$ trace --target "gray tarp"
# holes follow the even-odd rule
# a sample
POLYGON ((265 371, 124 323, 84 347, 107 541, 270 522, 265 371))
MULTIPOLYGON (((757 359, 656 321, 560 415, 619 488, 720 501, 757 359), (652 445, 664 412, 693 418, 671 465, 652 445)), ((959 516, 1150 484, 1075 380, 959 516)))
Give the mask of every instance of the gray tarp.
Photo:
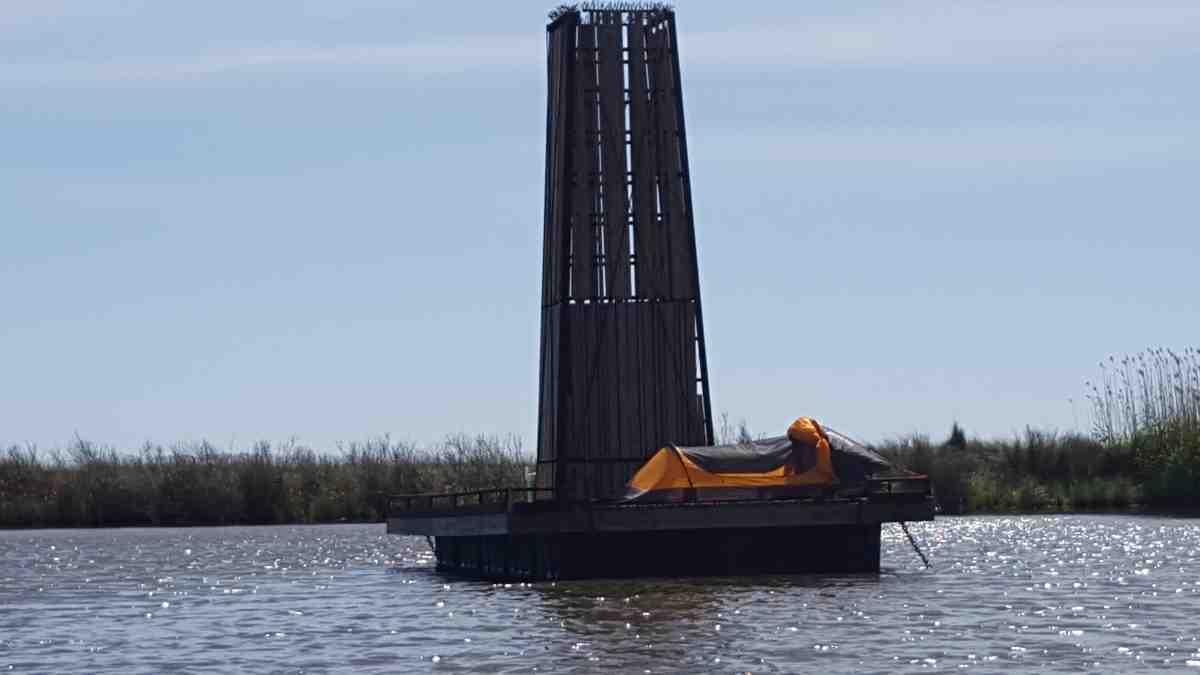
MULTIPOLYGON (((796 448, 785 435, 733 444, 710 446, 678 447, 679 451, 705 470, 714 473, 761 473, 777 469, 791 460, 795 451, 803 452, 798 463, 802 470, 811 466, 815 460, 809 448, 796 448)), ((823 427, 830 444, 831 454, 835 472, 843 483, 861 482, 869 475, 894 469, 890 462, 865 446, 836 431, 823 427)))
POLYGON ((792 457, 793 445, 786 435, 727 445, 686 447, 678 447, 679 451, 710 473, 763 473, 777 469, 787 463, 792 457))

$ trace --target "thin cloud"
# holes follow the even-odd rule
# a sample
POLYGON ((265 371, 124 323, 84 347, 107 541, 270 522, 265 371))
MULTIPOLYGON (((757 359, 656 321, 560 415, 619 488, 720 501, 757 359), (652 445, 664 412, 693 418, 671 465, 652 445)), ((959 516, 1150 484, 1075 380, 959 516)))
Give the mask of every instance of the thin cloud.
POLYGON ((413 44, 377 44, 321 46, 290 44, 277 44, 225 50, 196 55, 189 59, 128 61, 41 63, 11 63, 0 65, 0 81, 12 84, 165 81, 244 73, 305 70, 317 68, 372 69, 382 68, 412 75, 452 74, 493 67, 534 66, 541 63, 544 44, 542 40, 521 36, 464 36, 413 44))
POLYGON ((1056 165, 1064 163, 1108 164, 1169 159, 1191 159, 1200 149, 1200 138, 1192 128, 1154 130, 1089 127, 1044 126, 971 127, 942 129, 836 129, 816 128, 784 133, 777 132, 725 134, 708 134, 692 142, 693 155, 734 162, 817 162, 826 166, 839 163, 898 163, 909 167, 942 168, 986 167, 993 169, 1014 165, 1026 170, 1042 164, 1056 165))
MULTIPOLYGON (((921 3, 863 16, 840 19, 824 18, 805 23, 749 25, 719 31, 682 33, 681 49, 687 66, 774 69, 800 66, 943 67, 1039 64, 1140 63, 1180 54, 1200 55, 1200 5, 1052 6, 979 3, 950 5, 921 3)), ((518 33, 485 35, 449 35, 410 43, 321 45, 288 43, 262 44, 170 57, 40 63, 7 59, 0 67, 0 83, 11 84, 182 80, 242 73, 304 71, 319 68, 365 69, 380 68, 416 77, 500 68, 540 68, 544 60, 544 42, 539 30, 518 33)))
POLYGON ((920 7, 851 19, 684 35, 681 47, 687 62, 736 66, 827 65, 898 66, 982 66, 1002 64, 1141 62, 1182 51, 1200 55, 1200 4, 1166 7, 1133 5, 1126 7, 1011 6, 1004 4, 955 5, 932 3, 920 7))

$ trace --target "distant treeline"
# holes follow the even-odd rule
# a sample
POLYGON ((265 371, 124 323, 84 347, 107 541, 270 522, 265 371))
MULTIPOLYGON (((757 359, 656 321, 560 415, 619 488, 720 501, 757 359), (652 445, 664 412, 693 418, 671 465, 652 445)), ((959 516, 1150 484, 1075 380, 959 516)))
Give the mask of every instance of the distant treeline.
POLYGON ((243 452, 220 450, 206 442, 168 447, 148 444, 136 452, 122 452, 78 438, 63 451, 40 453, 35 448, 14 446, 0 454, 0 527, 49 527, 147 525, 215 525, 378 521, 385 513, 388 494, 476 490, 498 486, 523 486, 533 464, 516 437, 454 435, 432 449, 384 438, 349 444, 333 455, 290 443, 275 445, 262 442, 243 452))

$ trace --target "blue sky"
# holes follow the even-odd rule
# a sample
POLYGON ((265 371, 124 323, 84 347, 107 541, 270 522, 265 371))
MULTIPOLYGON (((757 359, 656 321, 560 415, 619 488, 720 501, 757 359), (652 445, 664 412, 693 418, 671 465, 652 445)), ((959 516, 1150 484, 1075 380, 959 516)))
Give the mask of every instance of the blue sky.
MULTIPOLYGON (((458 4, 372 0, 221 2, 6 0, 0 12, 0 442, 63 446, 75 434, 122 447, 206 438, 222 445, 292 438, 319 448, 380 434, 427 443, 451 432, 516 433, 535 444, 544 117, 544 2, 458 4)), ((714 408, 769 434, 804 413, 871 441, 918 431, 942 436, 956 418, 973 434, 1004 437, 1024 427, 1087 428, 1083 382, 1108 354, 1198 343, 1196 184, 1200 169, 1200 4, 1193 2, 964 2, 677 3, 714 408)))

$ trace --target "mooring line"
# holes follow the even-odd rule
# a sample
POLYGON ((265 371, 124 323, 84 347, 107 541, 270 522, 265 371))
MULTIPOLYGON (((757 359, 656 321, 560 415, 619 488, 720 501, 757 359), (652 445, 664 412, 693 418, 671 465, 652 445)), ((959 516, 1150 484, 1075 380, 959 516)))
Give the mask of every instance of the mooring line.
POLYGON ((906 522, 900 521, 900 525, 904 533, 907 537, 910 543, 923 562, 926 568, 931 568, 931 565, 925 555, 921 550, 907 526, 906 522))

